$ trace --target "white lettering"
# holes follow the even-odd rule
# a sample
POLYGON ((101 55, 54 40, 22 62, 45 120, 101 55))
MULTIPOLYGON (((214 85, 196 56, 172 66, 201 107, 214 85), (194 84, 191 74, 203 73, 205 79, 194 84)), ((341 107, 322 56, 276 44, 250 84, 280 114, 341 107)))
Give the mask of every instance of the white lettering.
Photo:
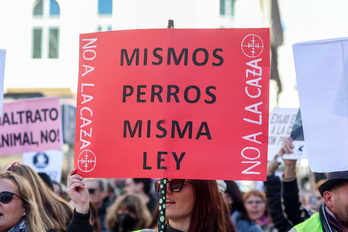
POLYGON ((250 167, 249 167, 241 172, 243 174, 255 174, 259 175, 261 173, 259 172, 252 171, 250 173, 249 170, 250 170, 257 166, 261 164, 261 162, 259 161, 242 161, 242 163, 254 163, 254 165, 250 167))
POLYGON ((258 132, 260 133, 257 133, 249 135, 242 137, 243 139, 248 140, 252 142, 259 143, 257 144, 262 144, 261 142, 256 140, 256 136, 263 134, 261 133, 263 132, 258 132), (251 139, 252 138, 254 139, 251 139))
POLYGON ((96 68, 87 65, 83 65, 81 66, 85 67, 85 71, 82 75, 82 78, 84 76, 95 69, 96 68))

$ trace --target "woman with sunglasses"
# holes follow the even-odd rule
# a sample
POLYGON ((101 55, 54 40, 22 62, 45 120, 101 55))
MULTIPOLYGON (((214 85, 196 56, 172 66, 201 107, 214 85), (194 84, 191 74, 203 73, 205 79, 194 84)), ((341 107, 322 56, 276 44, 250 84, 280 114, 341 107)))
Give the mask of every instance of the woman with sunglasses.
MULTIPOLYGON (((169 179, 167 186, 166 205, 165 203, 166 215, 166 232, 226 232, 235 231, 232 223, 226 212, 227 208, 223 200, 221 193, 219 192, 217 182, 214 180, 195 180, 173 179, 169 179)), ((159 194, 160 188, 160 182, 158 179, 155 183, 155 189, 159 194)))
POLYGON ((35 200, 39 207, 40 214, 44 223, 45 227, 47 231, 54 230, 61 231, 65 231, 68 225, 72 218, 73 214, 73 210, 69 203, 60 197, 52 190, 48 187, 40 177, 33 169, 26 165, 20 164, 17 162, 5 170, 11 171, 17 174, 26 178, 29 182, 32 187, 34 195, 35 200))
POLYGON ((33 192, 31 187, 28 181, 24 178, 12 172, 4 172, 0 173, 0 232, 17 232, 15 231, 21 232, 25 231, 34 232, 42 232, 46 231, 38 209, 38 205, 36 204, 33 192))

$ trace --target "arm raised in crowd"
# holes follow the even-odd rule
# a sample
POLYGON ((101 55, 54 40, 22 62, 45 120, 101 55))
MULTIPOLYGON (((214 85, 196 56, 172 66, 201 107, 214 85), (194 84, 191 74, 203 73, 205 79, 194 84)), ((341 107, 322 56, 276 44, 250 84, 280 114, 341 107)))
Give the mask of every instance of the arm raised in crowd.
MULTIPOLYGON (((289 160, 283 159, 285 166, 284 173, 282 178, 283 190, 283 198, 284 210, 287 215, 288 219, 295 225, 300 223, 309 218, 308 211, 303 208, 300 201, 299 194, 299 190, 296 175, 296 160, 289 160)), ((279 152, 279 154, 283 157, 284 154, 289 154, 293 153, 292 149, 294 148, 292 141, 293 141, 291 137, 289 137, 284 140, 283 145, 279 152)))
POLYGON ((69 172, 68 181, 67 192, 73 202, 75 203, 76 207, 74 210, 74 215, 72 220, 69 224, 67 228, 66 232, 93 232, 93 228, 90 222, 89 196, 88 191, 85 185, 82 181, 83 177, 77 174, 76 173, 76 168, 69 172))
POLYGON ((281 200, 281 184, 280 179, 279 177, 274 175, 275 170, 276 170, 280 163, 279 164, 276 160, 278 156, 275 156, 273 160, 268 163, 267 168, 267 179, 264 183, 264 188, 266 195, 267 201, 269 208, 269 212, 273 222, 274 226, 277 228, 279 232, 283 232, 288 231, 292 228, 292 224, 286 219, 283 213, 282 205, 281 200))

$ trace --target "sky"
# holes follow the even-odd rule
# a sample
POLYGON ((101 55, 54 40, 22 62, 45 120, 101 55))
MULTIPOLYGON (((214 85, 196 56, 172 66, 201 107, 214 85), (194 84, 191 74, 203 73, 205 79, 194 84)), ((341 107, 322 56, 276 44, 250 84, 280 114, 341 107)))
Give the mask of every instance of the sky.
POLYGON ((279 55, 278 62, 278 67, 281 77, 284 91, 279 97, 279 107, 294 108, 300 107, 297 93, 295 69, 293 60, 292 45, 296 43, 308 41, 327 39, 343 37, 348 37, 348 16, 347 12, 348 6, 348 1, 344 0, 333 0, 329 1, 319 0, 278 0, 280 6, 281 16, 283 22, 284 36, 284 43, 278 50, 279 55))

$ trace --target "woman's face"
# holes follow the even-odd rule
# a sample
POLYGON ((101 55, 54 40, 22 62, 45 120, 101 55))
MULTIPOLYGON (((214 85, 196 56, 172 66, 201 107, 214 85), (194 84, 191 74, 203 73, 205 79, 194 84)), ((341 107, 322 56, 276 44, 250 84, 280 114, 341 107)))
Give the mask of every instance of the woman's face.
POLYGON ((244 201, 246 209, 251 220, 255 221, 263 217, 265 213, 266 209, 266 202, 261 197, 253 195, 251 195, 244 201))
POLYGON ((179 192, 172 192, 169 187, 169 183, 167 186, 167 193, 166 198, 167 196, 166 205, 166 217, 172 221, 184 219, 188 220, 191 218, 191 214, 193 209, 193 207, 195 200, 195 191, 193 185, 187 182, 184 182, 183 189, 179 192))
MULTIPOLYGON (((0 203, 0 232, 7 231, 19 222, 23 216, 25 209, 23 204, 22 199, 14 195, 13 194, 11 201, 5 204, 1 202, 0 203)), ((0 181, 0 193, 5 191, 9 192, 14 193, 20 196, 17 185, 11 180, 3 178, 1 178, 0 181)))

